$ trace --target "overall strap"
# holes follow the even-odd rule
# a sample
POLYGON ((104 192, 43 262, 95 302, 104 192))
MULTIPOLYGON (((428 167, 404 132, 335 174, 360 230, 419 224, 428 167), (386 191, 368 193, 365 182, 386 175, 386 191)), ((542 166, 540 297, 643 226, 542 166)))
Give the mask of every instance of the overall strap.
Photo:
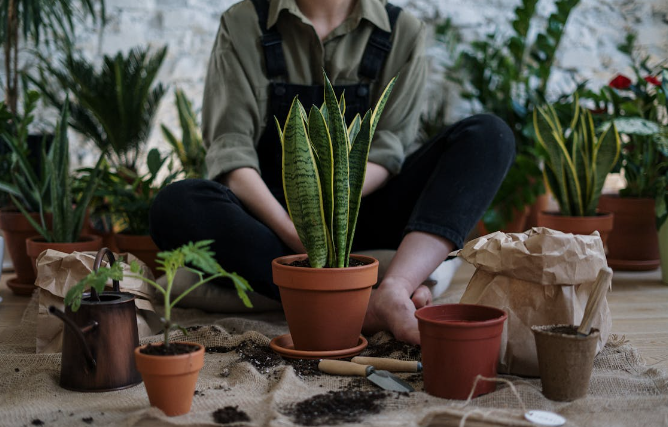
POLYGON ((270 30, 267 29, 267 25, 269 5, 269 0, 251 0, 257 12, 259 25, 262 32, 261 41, 265 56, 265 62, 267 70, 267 77, 270 79, 280 76, 287 76, 287 70, 282 45, 282 38, 275 26, 270 30))
MULTIPOLYGON (((391 33, 376 27, 372 33, 367 45, 358 71, 358 75, 363 78, 367 78, 372 80, 376 80, 383 66, 384 62, 392 47, 391 33)), ((402 10, 400 7, 387 3, 386 8, 392 32, 394 29, 399 15, 402 10)))

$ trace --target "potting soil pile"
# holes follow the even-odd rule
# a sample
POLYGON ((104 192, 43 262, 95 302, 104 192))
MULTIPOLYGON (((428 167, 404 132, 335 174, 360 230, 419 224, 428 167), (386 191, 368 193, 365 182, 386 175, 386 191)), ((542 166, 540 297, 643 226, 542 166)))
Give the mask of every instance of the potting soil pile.
MULTIPOLYGON (((99 393, 80 393, 59 388, 60 354, 35 354, 36 316, 38 302, 36 296, 28 305, 21 324, 0 336, 0 426, 147 425, 199 425, 297 426, 343 425, 386 426, 534 426, 523 418, 524 409, 556 411, 567 419, 567 426, 656 426, 668 424, 668 374, 645 368, 636 350, 618 337, 611 337, 603 351, 597 356, 588 397, 569 403, 552 402, 542 396, 540 380, 506 376, 513 386, 500 382, 496 391, 467 402, 443 400, 422 392, 422 374, 398 374, 419 391, 412 393, 384 392, 363 379, 319 374, 316 361, 283 359, 269 349, 270 338, 288 332, 281 313, 223 318, 194 310, 176 310, 173 317, 189 328, 188 340, 204 344, 207 348, 204 367, 200 373, 190 414, 168 418, 160 410, 150 407, 143 384, 119 391, 99 393)), ((369 338, 369 345, 362 355, 391 357, 407 360, 420 360, 420 348, 393 341, 388 334, 381 333, 369 338)), ((141 340, 145 342, 159 342, 163 336, 157 335, 141 340)), ((173 339, 184 339, 182 332, 174 332, 173 339)))

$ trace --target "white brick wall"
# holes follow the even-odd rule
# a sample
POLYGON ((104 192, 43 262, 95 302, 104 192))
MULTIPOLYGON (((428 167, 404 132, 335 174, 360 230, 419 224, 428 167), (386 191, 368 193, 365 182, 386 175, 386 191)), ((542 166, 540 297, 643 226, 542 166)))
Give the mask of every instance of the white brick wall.
MULTIPOLYGON (((168 54, 158 79, 172 87, 182 87, 193 101, 196 108, 200 107, 207 60, 217 30, 219 15, 236 0, 107 0, 108 25, 101 36, 89 27, 79 30, 78 44, 91 59, 99 61, 101 54, 110 54, 142 44, 157 46, 170 45, 168 54)), ((624 57, 617 52, 616 46, 623 41, 626 30, 638 31, 638 40, 643 51, 652 55, 657 60, 668 58, 668 0, 581 0, 570 20, 557 59, 557 69, 549 86, 556 91, 569 87, 571 73, 598 86, 605 84, 614 73, 629 71, 624 57)), ((464 40, 471 40, 489 32, 507 30, 514 9, 518 2, 514 0, 392 0, 427 21, 437 16, 451 16, 454 24, 461 29, 464 40)), ((174 106, 171 92, 164 97, 155 124, 164 123, 178 131, 178 123, 174 106)), ((537 4, 540 15, 545 19, 553 9, 553 0, 542 0, 537 4)), ((157 125, 148 146, 164 147, 157 125)), ((465 114, 465 106, 453 104, 450 114, 455 117, 465 114)))

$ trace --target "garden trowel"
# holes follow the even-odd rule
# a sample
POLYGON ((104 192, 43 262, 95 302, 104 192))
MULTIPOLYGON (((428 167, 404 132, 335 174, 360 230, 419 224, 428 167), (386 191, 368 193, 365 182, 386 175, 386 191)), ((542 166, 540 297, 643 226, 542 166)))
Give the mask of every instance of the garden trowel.
POLYGON ((348 375, 361 376, 365 377, 373 383, 385 390, 403 392, 411 392, 415 390, 411 385, 387 371, 375 369, 373 366, 338 360, 321 360, 318 366, 319 370, 326 373, 336 375, 348 375))

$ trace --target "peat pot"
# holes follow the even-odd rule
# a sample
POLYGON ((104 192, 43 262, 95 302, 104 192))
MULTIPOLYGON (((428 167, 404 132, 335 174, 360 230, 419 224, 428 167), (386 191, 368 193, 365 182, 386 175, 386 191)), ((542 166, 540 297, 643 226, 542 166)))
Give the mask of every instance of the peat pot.
POLYGON ((610 213, 601 212, 594 216, 565 216, 561 215, 557 212, 540 212, 538 215, 538 226, 548 228, 566 233, 589 235, 598 230, 604 246, 606 247, 608 236, 613 228, 614 215, 610 213))
POLYGON ((161 409, 166 415, 171 416, 183 415, 190 411, 199 373, 204 364, 204 347, 200 344, 188 342, 182 343, 171 343, 172 344, 191 346, 195 351, 183 354, 173 355, 155 355, 145 354, 140 351, 147 346, 137 347, 134 352, 137 368, 142 375, 151 406, 161 409))
MULTIPOLYGON (((424 385, 425 390, 428 394, 447 399, 467 399, 478 375, 488 378, 496 377, 500 350, 501 338, 507 313, 501 309, 480 305, 458 304, 444 304, 424 307, 416 311, 421 343, 424 385)), ((473 397, 495 391, 496 386, 495 382, 479 381, 473 393, 473 397)))
POLYGON ((549 325, 545 326, 535 326, 531 328, 535 338, 540 375, 544 395, 549 399, 557 401, 572 401, 587 395, 598 339, 600 334, 598 329, 592 329, 589 335, 583 337, 577 336, 577 326, 567 325, 549 325))
MULTIPOLYGON (((133 353, 139 343, 134 294, 120 292, 119 281, 113 281, 113 291, 106 291, 98 294, 94 289, 83 295, 80 307, 75 313, 68 306, 64 312, 53 306, 49 306, 49 312, 61 319, 64 323, 60 385, 65 389, 84 392, 119 390, 139 384, 141 379, 134 362, 133 353)), ((102 259, 106 254, 114 262, 113 254, 105 248, 99 252, 95 262, 95 269, 99 268, 102 259)))
POLYGON ((285 256, 272 261, 273 281, 279 288, 282 303, 295 350, 308 351, 329 351, 353 348, 358 345, 372 287, 377 282, 379 261, 371 257, 358 255, 349 256, 365 265, 342 268, 314 268, 288 265, 294 262, 306 260, 306 254, 285 256))

